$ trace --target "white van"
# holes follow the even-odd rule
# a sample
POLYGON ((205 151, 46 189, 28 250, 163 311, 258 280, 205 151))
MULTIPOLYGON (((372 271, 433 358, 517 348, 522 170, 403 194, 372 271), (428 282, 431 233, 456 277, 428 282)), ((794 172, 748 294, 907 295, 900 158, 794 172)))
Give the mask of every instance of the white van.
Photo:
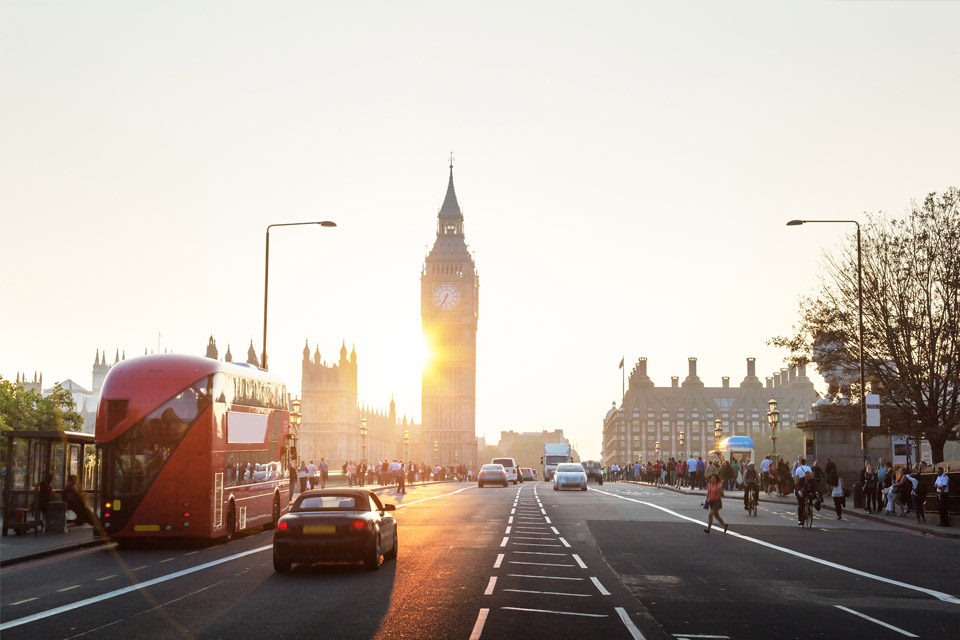
POLYGON ((507 474, 507 481, 516 484, 523 480, 516 462, 513 458, 494 458, 491 463, 494 464, 499 464, 503 466, 507 474))

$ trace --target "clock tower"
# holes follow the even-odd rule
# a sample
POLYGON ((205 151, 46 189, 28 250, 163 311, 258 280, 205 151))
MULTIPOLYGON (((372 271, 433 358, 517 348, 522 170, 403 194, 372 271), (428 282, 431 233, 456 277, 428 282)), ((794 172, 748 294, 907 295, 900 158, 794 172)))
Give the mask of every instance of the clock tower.
POLYGON ((431 464, 455 465, 464 464, 476 471, 477 453, 475 423, 476 391, 476 335, 478 319, 479 279, 472 256, 465 241, 463 216, 454 192, 452 157, 446 196, 438 214, 436 241, 425 260, 421 275, 421 311, 423 335, 429 354, 422 376, 422 406, 424 438, 431 464))

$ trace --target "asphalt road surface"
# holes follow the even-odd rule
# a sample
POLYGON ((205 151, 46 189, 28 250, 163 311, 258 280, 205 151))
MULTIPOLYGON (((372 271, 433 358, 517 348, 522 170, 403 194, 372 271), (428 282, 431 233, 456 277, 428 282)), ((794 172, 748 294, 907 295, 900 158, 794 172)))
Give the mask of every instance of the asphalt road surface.
POLYGON ((810 530, 798 527, 794 508, 763 504, 756 519, 747 515, 738 499, 726 500, 722 514, 730 524, 730 532, 703 533, 706 518, 697 498, 626 483, 591 485, 588 492, 553 492, 548 482, 479 489, 475 485, 448 483, 411 487, 406 495, 381 494, 383 501, 398 504, 399 556, 374 573, 349 565, 299 565, 288 575, 275 574, 271 562, 271 532, 255 532, 225 544, 127 550, 86 550, 7 567, 0 572, 0 632, 4 640, 48 638, 320 638, 571 638, 582 639, 645 638, 954 638, 960 628, 960 541, 936 538, 853 518, 838 521, 826 505, 810 530))

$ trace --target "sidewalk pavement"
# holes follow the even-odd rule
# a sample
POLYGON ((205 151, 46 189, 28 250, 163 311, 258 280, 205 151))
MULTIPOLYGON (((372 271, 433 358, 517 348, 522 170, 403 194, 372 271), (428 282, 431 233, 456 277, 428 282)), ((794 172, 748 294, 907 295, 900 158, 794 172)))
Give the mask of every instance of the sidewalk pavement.
MULTIPOLYGON (((13 564, 90 547, 107 546, 114 544, 107 539, 95 537, 91 525, 70 526, 64 533, 41 533, 34 535, 32 531, 17 535, 11 530, 6 537, 0 537, 0 568, 13 564)), ((368 485, 364 487, 376 492, 380 492, 395 488, 395 484, 389 485, 368 485)), ((440 483, 438 480, 408 484, 409 487, 440 483)), ((2 523, 2 512, 0 512, 0 523, 2 523)))
MULTIPOLYGON (((911 512, 902 517, 896 516, 886 516, 875 513, 868 514, 863 509, 843 508, 843 516, 852 516, 922 533, 926 535, 948 538, 960 539, 960 516, 953 514, 948 527, 939 527, 939 514, 935 511, 927 510, 926 514, 927 524, 917 522, 915 514, 911 512)), ((774 494, 768 496, 765 492, 760 491, 760 502, 784 504, 796 507, 796 499, 793 495, 778 497, 774 494)), ((705 496, 706 490, 693 490, 688 487, 678 488, 670 486, 660 485, 660 489, 682 494, 705 496)), ((821 513, 833 514, 834 510, 832 498, 825 496, 821 513)), ((743 490, 725 491, 725 494, 742 503, 743 497, 743 490)), ((654 487, 652 483, 625 481, 630 484, 654 487)), ((847 499, 850 506, 853 502, 852 497, 847 499)))

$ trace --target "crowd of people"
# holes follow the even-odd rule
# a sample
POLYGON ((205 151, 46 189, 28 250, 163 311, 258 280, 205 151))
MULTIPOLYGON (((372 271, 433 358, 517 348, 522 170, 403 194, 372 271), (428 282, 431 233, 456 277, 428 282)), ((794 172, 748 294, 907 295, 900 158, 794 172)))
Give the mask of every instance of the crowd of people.
MULTIPOLYGON (((385 460, 371 462, 347 460, 341 467, 341 471, 349 486, 363 487, 368 485, 385 486, 396 485, 397 491, 403 493, 407 484, 430 481, 472 481, 475 473, 465 465, 429 465, 424 462, 417 463, 412 461, 385 460)), ((329 480, 330 466, 323 457, 317 465, 313 460, 301 461, 296 473, 299 482, 300 492, 315 488, 325 488, 329 480)))

